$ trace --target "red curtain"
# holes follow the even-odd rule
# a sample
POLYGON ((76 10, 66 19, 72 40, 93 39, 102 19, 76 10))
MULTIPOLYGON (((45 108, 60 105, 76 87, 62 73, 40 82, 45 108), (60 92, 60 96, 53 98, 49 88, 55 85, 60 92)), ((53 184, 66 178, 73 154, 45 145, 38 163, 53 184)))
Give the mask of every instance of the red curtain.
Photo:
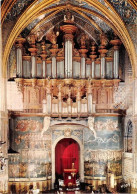
POLYGON ((55 156, 56 160, 55 158, 56 173, 58 174, 62 174, 65 168, 66 169, 71 169, 72 167, 72 163, 74 163, 74 168, 77 169, 77 173, 79 169, 79 147, 78 143, 74 140, 69 138, 65 138, 67 139, 64 139, 58 142, 58 143, 55 150, 55 156))

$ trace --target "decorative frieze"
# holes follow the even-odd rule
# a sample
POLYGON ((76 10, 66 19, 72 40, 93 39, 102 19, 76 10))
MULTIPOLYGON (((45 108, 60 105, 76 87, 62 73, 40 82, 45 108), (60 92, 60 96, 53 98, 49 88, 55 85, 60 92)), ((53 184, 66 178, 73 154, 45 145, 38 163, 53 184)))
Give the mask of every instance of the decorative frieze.
POLYGON ((24 105, 24 109, 28 109, 38 110, 38 109, 46 115, 51 114, 56 114, 57 118, 61 113, 65 115, 72 115, 89 115, 94 113, 98 110, 102 109, 115 109, 114 102, 113 96, 115 91, 119 84, 119 80, 91 80, 83 80, 85 79, 80 80, 66 79, 62 80, 58 79, 26 79, 18 78, 15 80, 20 91, 22 92, 23 96, 24 105))

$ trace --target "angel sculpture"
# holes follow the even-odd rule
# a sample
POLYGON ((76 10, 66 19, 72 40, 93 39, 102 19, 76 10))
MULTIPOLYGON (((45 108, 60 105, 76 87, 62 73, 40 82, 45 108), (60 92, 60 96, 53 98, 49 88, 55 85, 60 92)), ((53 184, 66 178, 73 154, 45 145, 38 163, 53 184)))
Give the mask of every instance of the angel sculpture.
POLYGON ((94 117, 88 117, 88 124, 89 128, 93 133, 96 140, 97 134, 96 136, 96 132, 94 128, 94 117))
POLYGON ((41 136, 43 136, 44 132, 46 132, 48 129, 50 125, 50 117, 45 116, 44 119, 44 126, 41 132, 41 136))
POLYGON ((50 30, 49 30, 46 35, 46 39, 49 40, 54 46, 56 44, 58 35, 59 35, 59 32, 56 32, 56 33, 52 30, 54 29, 50 30))
POLYGON ((100 35, 101 45, 105 47, 105 45, 106 47, 109 41, 105 33, 103 33, 100 35))

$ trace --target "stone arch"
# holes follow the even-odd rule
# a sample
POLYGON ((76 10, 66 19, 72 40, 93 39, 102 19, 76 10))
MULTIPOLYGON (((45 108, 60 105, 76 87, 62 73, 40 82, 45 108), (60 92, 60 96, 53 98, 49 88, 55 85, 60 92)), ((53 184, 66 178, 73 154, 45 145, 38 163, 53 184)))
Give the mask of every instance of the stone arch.
POLYGON ((71 135, 72 136, 67 137, 63 135, 59 137, 53 142, 52 147, 52 188, 54 187, 55 177, 55 148, 58 142, 63 139, 66 138, 71 138, 77 142, 80 148, 80 171, 79 169, 80 178, 83 182, 84 180, 84 146, 82 142, 75 136, 71 135))

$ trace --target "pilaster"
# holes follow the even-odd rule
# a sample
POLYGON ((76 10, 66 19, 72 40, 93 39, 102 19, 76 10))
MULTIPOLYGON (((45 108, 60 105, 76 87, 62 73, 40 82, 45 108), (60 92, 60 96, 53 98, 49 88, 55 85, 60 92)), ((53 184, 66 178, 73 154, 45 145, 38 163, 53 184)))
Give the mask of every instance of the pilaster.
MULTIPOLYGON (((0 166, 3 168, 0 168, 0 193, 8 193, 8 169, 7 152, 7 147, 8 141, 7 143, 8 125, 8 116, 6 108, 7 104, 6 103, 6 77, 4 73, 6 71, 3 69, 2 60, 2 52, 0 52, 0 166)), ((2 47, 2 43, 1 30, 1 26, 0 29, 0 48, 3 48, 2 47)), ((0 50, 2 51, 1 49, 0 50)))

